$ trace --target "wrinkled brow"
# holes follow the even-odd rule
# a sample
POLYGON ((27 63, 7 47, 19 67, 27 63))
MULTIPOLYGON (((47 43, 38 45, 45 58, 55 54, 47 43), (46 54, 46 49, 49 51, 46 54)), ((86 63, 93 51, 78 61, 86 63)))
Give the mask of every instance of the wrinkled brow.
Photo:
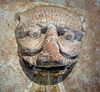
POLYGON ((66 32, 68 31, 67 30, 70 31, 73 33, 74 33, 75 37, 75 40, 80 41, 82 40, 83 34, 82 30, 74 30, 68 27, 56 27, 58 34, 58 36, 62 35, 66 32), (66 30, 64 29, 68 29, 66 30))
MULTIPOLYGON (((67 31, 63 30, 66 28, 56 26, 56 29, 57 33, 63 33, 67 31)), ((43 26, 40 28, 41 32, 42 33, 46 33, 48 28, 48 24, 47 26, 43 26)))
MULTIPOLYGON (((64 29, 68 29, 67 30, 72 32, 72 34, 73 32, 76 37, 76 40, 78 38, 80 42, 83 36, 82 31, 80 30, 74 30, 69 27, 64 27, 56 26, 56 30, 58 34, 58 36, 62 35, 66 32, 68 32, 64 29)), ((43 26, 40 28, 41 32, 41 33, 45 34, 47 32, 48 26, 47 24, 47 26, 43 26)))

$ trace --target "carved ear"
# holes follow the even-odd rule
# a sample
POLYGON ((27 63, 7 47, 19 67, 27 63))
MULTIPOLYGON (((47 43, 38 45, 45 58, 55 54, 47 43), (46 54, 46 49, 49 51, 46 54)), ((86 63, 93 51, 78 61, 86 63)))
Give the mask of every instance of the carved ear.
POLYGON ((20 28, 21 27, 23 23, 22 22, 21 16, 22 18, 22 16, 20 12, 19 12, 15 14, 15 19, 14 17, 16 27, 20 28))
POLYGON ((19 12, 15 14, 15 20, 16 18, 19 22, 20 21, 20 17, 21 13, 19 12))
POLYGON ((82 28, 81 29, 83 33, 84 35, 86 31, 86 19, 82 16, 81 16, 82 28))

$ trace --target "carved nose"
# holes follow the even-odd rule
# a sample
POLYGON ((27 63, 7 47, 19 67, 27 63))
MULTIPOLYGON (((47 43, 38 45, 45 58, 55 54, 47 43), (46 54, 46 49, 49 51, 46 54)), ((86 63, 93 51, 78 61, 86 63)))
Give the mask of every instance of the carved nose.
POLYGON ((61 64, 63 60, 63 56, 59 53, 59 47, 57 43, 58 38, 55 27, 52 25, 50 26, 49 26, 48 30, 44 44, 43 50, 40 54, 39 60, 37 62, 38 65, 56 65, 57 63, 57 65, 61 64))
POLYGON ((49 66, 54 65, 58 65, 62 64, 63 58, 61 54, 59 52, 59 48, 56 42, 52 41, 53 42, 49 42, 49 43, 45 45, 45 49, 41 52, 39 59, 37 62, 37 65, 41 66, 42 65, 48 65, 49 66))

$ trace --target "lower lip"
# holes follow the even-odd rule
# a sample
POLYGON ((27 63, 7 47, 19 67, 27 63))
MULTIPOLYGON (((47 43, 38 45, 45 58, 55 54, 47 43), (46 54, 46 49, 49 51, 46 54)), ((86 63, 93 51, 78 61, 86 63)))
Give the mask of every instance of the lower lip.
POLYGON ((44 76, 48 76, 48 71, 51 77, 53 76, 57 76, 65 74, 66 71, 68 71, 72 70, 73 66, 78 62, 74 62, 70 64, 71 63, 69 63, 65 65, 59 66, 47 67, 43 66, 45 67, 41 66, 32 66, 35 67, 36 70, 35 74, 38 75, 44 76))

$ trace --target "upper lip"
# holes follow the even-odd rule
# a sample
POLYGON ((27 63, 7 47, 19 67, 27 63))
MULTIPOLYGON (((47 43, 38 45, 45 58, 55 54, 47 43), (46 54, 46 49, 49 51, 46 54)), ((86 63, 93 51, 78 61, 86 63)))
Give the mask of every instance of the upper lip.
MULTIPOLYGON (((39 63, 35 65, 31 65, 31 66, 35 67, 36 69, 41 69, 41 70, 48 70, 48 71, 56 70, 56 71, 64 70, 66 67, 67 69, 72 69, 77 62, 78 55, 69 58, 69 57, 67 57, 68 59, 75 60, 74 62, 65 62, 65 63, 58 62, 56 61, 57 62, 49 63, 53 61, 50 61, 47 63, 46 64, 44 63, 44 64, 39 64, 39 63), (76 59, 76 60, 75 59, 76 59)), ((26 62, 26 60, 23 59, 23 61, 25 61, 26 62)), ((30 67, 30 64, 27 62, 27 64, 29 64, 30 67)), ((42 63, 41 61, 39 61, 40 63, 42 63)), ((38 63, 38 60, 37 60, 38 63)))
MULTIPOLYGON (((71 69, 72 69, 72 68, 77 62, 78 55, 68 58, 68 60, 73 60, 73 62, 67 61, 69 62, 57 61, 44 61, 38 60, 36 61, 37 63, 35 67, 39 69, 46 70, 62 70, 66 68, 71 69)), ((65 58, 65 60, 66 60, 66 59, 65 58)))
POLYGON ((78 62, 76 61, 74 62, 69 62, 65 64, 60 65, 48 66, 38 66, 40 65, 34 67, 38 68, 36 69, 49 70, 64 70, 65 68, 70 69, 74 68, 72 67, 78 62))

